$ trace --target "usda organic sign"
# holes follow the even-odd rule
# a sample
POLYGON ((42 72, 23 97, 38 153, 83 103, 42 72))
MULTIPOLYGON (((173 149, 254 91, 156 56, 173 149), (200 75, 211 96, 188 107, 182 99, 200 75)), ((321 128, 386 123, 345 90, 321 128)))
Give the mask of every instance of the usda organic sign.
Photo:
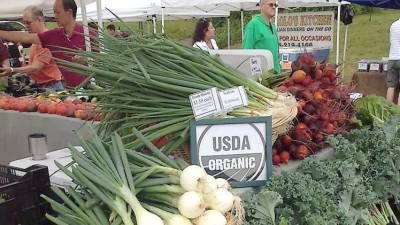
POLYGON ((271 117, 256 117, 252 118, 213 119, 205 119, 191 122, 191 151, 192 163, 202 166, 208 173, 216 178, 223 178, 228 180, 233 187, 259 186, 264 185, 268 177, 272 175, 271 138, 272 138, 271 117))

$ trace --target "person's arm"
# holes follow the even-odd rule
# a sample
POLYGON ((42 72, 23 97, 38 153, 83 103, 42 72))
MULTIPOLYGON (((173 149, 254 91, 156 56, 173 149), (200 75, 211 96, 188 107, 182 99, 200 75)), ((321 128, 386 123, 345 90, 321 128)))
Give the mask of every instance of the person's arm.
POLYGON ((244 32, 243 42, 242 47, 243 45, 243 49, 253 49, 254 47, 255 40, 254 33, 254 26, 252 24, 248 24, 244 32))
POLYGON ((0 68, 0 76, 6 76, 11 75, 17 73, 22 73, 33 74, 37 73, 42 70, 45 65, 45 64, 39 61, 36 61, 31 64, 23 67, 14 67, 16 68, 6 67, 0 68))
POLYGON ((9 59, 8 58, 4 60, 3 59, 2 66, 3 67, 9 67, 10 65, 9 59))
POLYGON ((0 30, 0 39, 6 40, 17 43, 18 42, 28 44, 39 44, 41 43, 39 38, 37 34, 29 33, 25 32, 13 31, 6 31, 0 30))

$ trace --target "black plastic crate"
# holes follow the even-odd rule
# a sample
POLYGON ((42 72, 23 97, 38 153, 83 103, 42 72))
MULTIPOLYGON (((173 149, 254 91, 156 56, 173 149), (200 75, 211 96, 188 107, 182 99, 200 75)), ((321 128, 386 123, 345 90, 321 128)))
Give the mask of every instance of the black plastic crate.
POLYGON ((41 194, 50 195, 50 183, 48 169, 46 166, 36 165, 23 169, 7 166, 0 165, 0 200, 0 225, 43 225, 47 224, 45 217, 46 212, 50 212, 50 205, 40 197, 41 194))

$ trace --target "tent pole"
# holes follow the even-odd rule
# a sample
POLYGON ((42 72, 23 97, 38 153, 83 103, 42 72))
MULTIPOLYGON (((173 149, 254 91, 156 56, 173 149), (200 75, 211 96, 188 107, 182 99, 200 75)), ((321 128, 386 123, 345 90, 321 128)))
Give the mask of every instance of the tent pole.
POLYGON ((153 28, 153 34, 156 34, 157 30, 156 32, 156 15, 154 15, 152 16, 153 28))
POLYGON ((240 10, 241 14, 241 40, 243 44, 244 32, 244 10, 242 9, 240 10))
MULTIPOLYGON (((340 65, 339 64, 340 45, 340 22, 341 14, 340 9, 341 3, 338 3, 337 21, 337 35, 336 52, 336 66, 340 65)), ((340 67, 337 67, 336 71, 338 72, 338 68, 340 67)))
POLYGON ((165 31, 164 32, 165 18, 164 11, 165 7, 163 6, 162 5, 161 12, 161 20, 162 18, 161 25, 161 31, 163 35, 165 31))
POLYGON ((227 33, 228 37, 228 41, 227 39, 228 42, 228 46, 227 44, 228 49, 230 49, 230 17, 227 17, 227 24, 228 26, 227 31, 228 35, 227 33))
POLYGON ((86 6, 85 0, 81 0, 81 9, 83 26, 84 30, 85 40, 86 51, 91 51, 91 47, 89 34, 88 23, 87 17, 86 6))
POLYGON ((103 22, 102 7, 101 0, 97 0, 96 2, 97 8, 98 25, 98 30, 100 31, 103 27, 103 22))
POLYGON ((349 25, 346 25, 345 34, 344 44, 343 55, 342 73, 341 75, 342 81, 344 77, 344 70, 346 61, 347 45, 348 37, 348 33, 349 25))
POLYGON ((275 9, 275 14, 274 21, 276 28, 278 24, 277 25, 278 21, 278 11, 279 5, 278 0, 276 2, 277 6, 278 5, 275 9))

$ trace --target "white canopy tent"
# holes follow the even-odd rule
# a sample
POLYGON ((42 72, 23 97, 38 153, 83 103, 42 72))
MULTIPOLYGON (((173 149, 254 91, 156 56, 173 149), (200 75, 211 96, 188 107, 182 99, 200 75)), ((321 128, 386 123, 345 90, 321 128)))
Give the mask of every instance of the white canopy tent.
MULTIPOLYGON (((0 14, 0 18, 16 19, 22 17, 23 11, 27 6, 37 6, 41 8, 46 16, 50 17, 54 16, 53 9, 54 0, 28 0, 30 1, 24 0, 1 0, 0 14)), ((95 0, 75 0, 78 6, 80 6, 82 1, 86 3, 86 4, 91 3, 97 1, 95 0)))
MULTIPOLYGON (((115 19, 115 17, 112 13, 117 15, 126 21, 142 21, 153 20, 154 30, 155 28, 155 20, 157 17, 161 17, 162 25, 162 32, 164 32, 164 20, 174 20, 187 19, 199 17, 229 17, 229 11, 215 10, 212 12, 205 12, 194 7, 162 7, 162 0, 140 1, 112 0, 101 0, 101 4, 100 11, 97 3, 92 3, 87 6, 87 15, 88 19, 97 21, 101 13, 102 19, 115 19)), ((78 11, 77 20, 81 20, 82 16, 79 9, 78 11)))
MULTIPOLYGON (((0 8, 0 18, 16 19, 22 17, 24 9, 28 6, 37 6, 42 9, 45 16, 50 17, 54 17, 53 6, 55 0, 29 0, 28 4, 26 0, 1 0, 2 4, 0 8)), ((89 32, 87 28, 87 20, 83 12, 84 17, 83 18, 83 22, 86 26, 85 27, 84 32, 87 37, 85 41, 86 43, 86 49, 90 52, 90 41, 88 37, 89 32)), ((75 0, 78 6, 80 6, 83 10, 81 11, 85 12, 85 8, 86 4, 91 3, 97 0, 75 0)))

